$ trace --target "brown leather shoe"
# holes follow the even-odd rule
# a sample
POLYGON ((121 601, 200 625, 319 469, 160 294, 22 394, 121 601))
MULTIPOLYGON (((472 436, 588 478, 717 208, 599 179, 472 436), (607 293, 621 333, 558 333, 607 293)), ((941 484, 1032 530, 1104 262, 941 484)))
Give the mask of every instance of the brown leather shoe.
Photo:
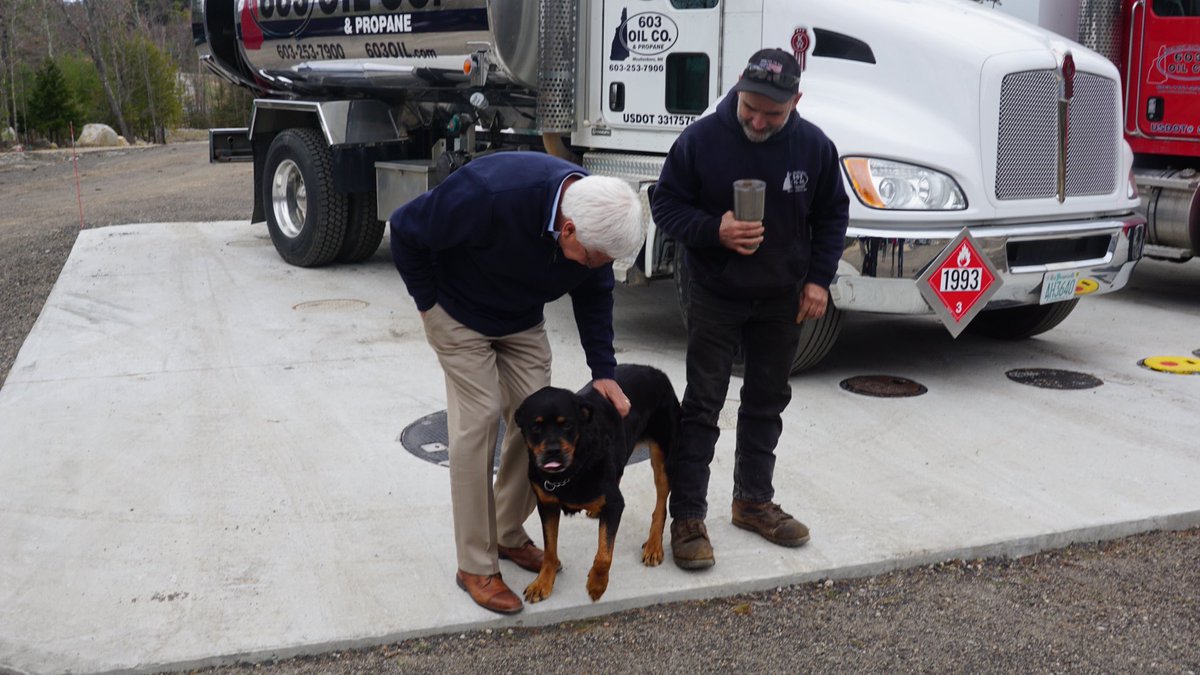
POLYGON ((474 602, 488 610, 504 614, 514 614, 520 612, 523 608, 523 604, 520 598, 506 586, 499 573, 492 575, 473 575, 458 569, 456 576, 457 585, 468 593, 474 602))
POLYGON ((524 544, 519 547, 513 548, 497 545, 499 559, 510 560, 523 569, 536 573, 540 572, 544 557, 543 551, 535 546, 531 540, 527 540, 524 544))

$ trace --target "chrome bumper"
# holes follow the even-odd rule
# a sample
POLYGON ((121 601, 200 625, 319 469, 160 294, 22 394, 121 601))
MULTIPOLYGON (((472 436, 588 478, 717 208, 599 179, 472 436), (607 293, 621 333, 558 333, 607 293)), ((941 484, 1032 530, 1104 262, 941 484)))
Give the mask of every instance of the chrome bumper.
MULTIPOLYGON (((1090 279, 1093 283, 1083 285, 1080 294, 1104 294, 1124 288, 1137 261, 1141 258, 1145 240, 1145 220, 1137 214, 1102 220, 972 227, 972 237, 1000 274, 1003 283, 984 309, 1039 304, 1043 276, 1050 271, 1077 270, 1081 280, 1090 279)), ((850 226, 837 276, 831 287, 831 299, 840 310, 912 314, 933 313, 917 288, 916 279, 961 230, 956 227, 909 229, 850 226)))

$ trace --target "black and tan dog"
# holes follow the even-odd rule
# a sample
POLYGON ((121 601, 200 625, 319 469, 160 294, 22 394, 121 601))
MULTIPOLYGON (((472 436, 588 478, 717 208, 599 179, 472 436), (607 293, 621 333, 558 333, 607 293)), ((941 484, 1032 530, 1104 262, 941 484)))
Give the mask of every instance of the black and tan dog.
POLYGON ((648 566, 657 566, 663 559, 662 543, 669 487, 664 465, 675 441, 679 422, 679 402, 666 374, 649 366, 619 365, 614 376, 632 405, 628 415, 622 418, 611 403, 589 385, 578 393, 548 386, 529 396, 515 412, 515 421, 521 430, 530 453, 529 475, 536 496, 544 537, 544 560, 537 578, 524 590, 525 599, 533 604, 551 595, 559 567, 557 547, 560 513, 571 515, 583 511, 599 520, 599 547, 587 579, 587 591, 595 602, 607 589, 615 539, 625 504, 618 484, 632 452, 642 441, 648 444, 657 495, 649 535, 642 547, 642 562, 648 566))

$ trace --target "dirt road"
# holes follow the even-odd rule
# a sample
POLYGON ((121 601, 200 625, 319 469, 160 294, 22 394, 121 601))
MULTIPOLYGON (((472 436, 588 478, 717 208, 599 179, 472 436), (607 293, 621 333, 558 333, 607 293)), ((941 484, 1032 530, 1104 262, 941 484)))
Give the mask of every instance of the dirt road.
MULTIPOLYGON (((1105 543, 1077 546, 1016 560, 959 561, 862 579, 829 581, 716 600, 662 605, 554 627, 433 637, 355 652, 333 653, 242 668, 226 667, 220 672, 315 673, 416 672, 442 673, 507 672, 965 672, 1200 673, 1200 530, 1154 533, 1105 543)), ((0 341, 0 382, 5 378, 81 228, 74 167, 69 152, 42 152, 0 155, 0 341)), ((204 142, 84 153, 78 160, 84 227, 116 224, 248 219, 252 197, 250 165, 209 165, 204 142)), ((469 602, 457 594, 446 602, 469 602)))

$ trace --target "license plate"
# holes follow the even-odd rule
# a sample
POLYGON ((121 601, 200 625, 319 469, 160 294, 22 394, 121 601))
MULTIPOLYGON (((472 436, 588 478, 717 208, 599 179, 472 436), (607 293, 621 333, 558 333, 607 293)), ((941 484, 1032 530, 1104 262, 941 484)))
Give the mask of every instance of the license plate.
POLYGON ((1044 274, 1040 299, 1040 304, 1048 304, 1073 299, 1076 294, 1076 286, 1078 278, 1078 272, 1072 271, 1052 271, 1044 274))

